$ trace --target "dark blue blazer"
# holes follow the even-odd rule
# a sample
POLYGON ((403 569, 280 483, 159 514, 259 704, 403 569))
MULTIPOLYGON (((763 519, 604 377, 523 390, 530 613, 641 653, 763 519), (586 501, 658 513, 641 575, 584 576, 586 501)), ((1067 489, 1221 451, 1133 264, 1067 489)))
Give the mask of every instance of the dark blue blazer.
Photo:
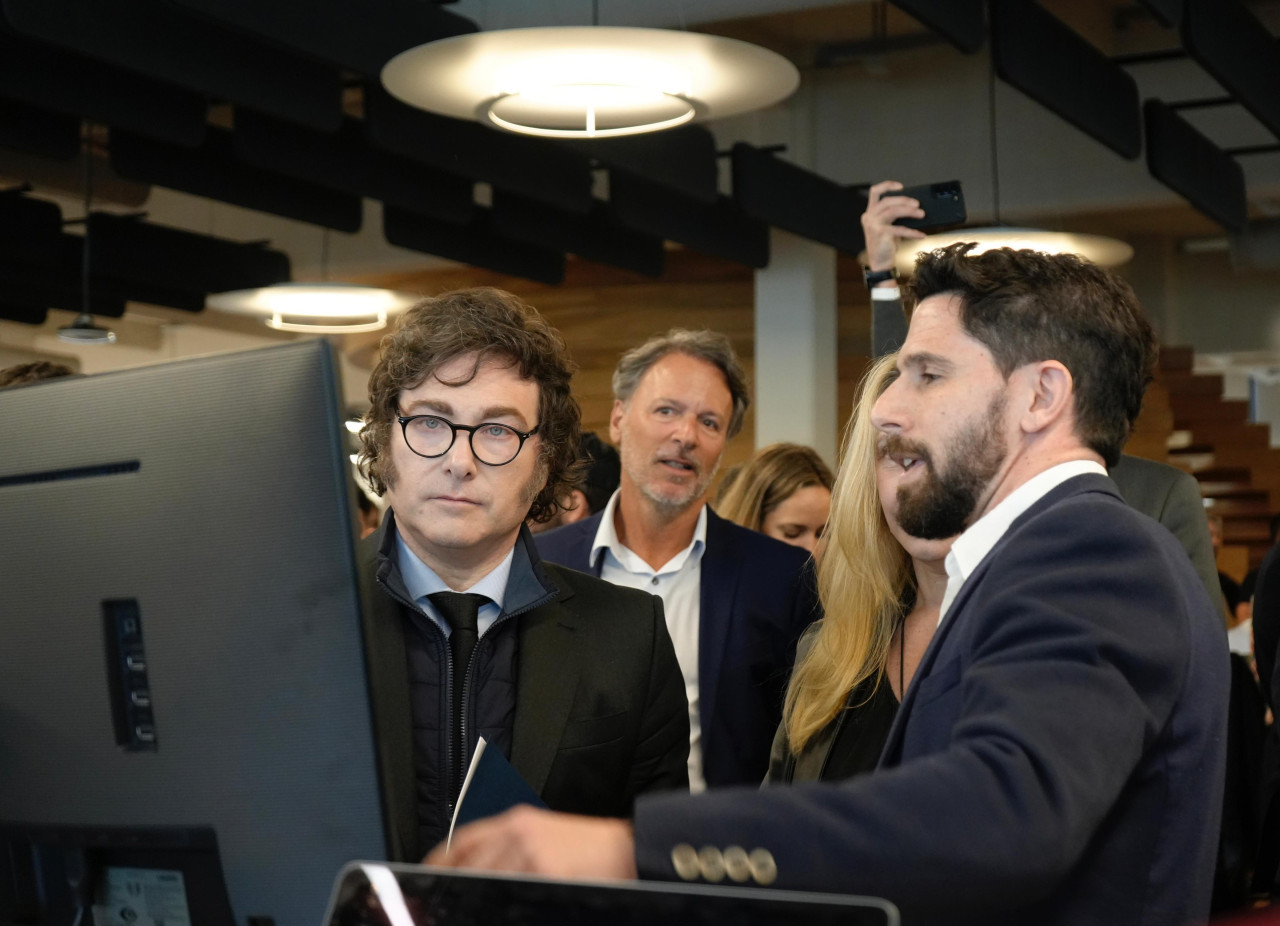
MULTIPOLYGON (((741 527, 716 515, 708 507, 706 546, 702 560, 699 630, 699 703, 704 777, 709 787, 761 783, 766 772, 772 737, 780 720, 783 695, 800 634, 819 614, 811 562, 806 551, 741 527)), ((540 554, 545 560, 599 576, 602 563, 588 560, 603 511, 582 521, 534 536, 540 554)))
POLYGON ((640 801, 635 814, 637 865, 642 876, 675 878, 670 851, 679 844, 768 850, 777 864, 777 887, 881 895, 900 905, 906 923, 1123 924, 1133 926, 1200 923, 1207 917, 1222 801, 1229 667, 1221 619, 1181 546, 1167 530, 1126 506, 1107 477, 1086 474, 1063 482, 1018 518, 965 583, 927 650, 903 701, 876 772, 845 781, 640 801))

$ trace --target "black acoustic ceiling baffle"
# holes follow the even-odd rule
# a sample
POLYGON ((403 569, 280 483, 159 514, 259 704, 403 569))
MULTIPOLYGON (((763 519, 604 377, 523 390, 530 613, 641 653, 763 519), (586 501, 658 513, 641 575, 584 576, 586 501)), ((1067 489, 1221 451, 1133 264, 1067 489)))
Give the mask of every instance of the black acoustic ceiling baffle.
POLYGON ((314 184, 248 166, 235 159, 229 131, 210 127, 205 143, 197 149, 187 149, 157 142, 114 128, 110 132, 111 165, 122 176, 345 232, 358 232, 362 219, 362 203, 360 197, 330 190, 314 184))
POLYGON ((1167 105, 1157 99, 1148 99, 1143 106, 1146 128, 1148 169, 1152 176, 1186 198, 1193 206, 1231 231, 1242 231, 1247 221, 1247 201, 1243 171, 1239 163, 1216 146, 1167 105))
MULTIPOLYGON (((51 195, 63 195, 79 200, 83 199, 84 164, 82 159, 56 160, 10 149, 0 155, 1 172, 7 177, 20 178, 42 192, 51 195)), ((93 191, 95 201, 129 209, 138 209, 144 206, 151 192, 150 185, 121 178, 111 167, 106 152, 93 155, 93 191)))
POLYGON ((1141 0, 1142 5, 1149 10, 1161 24, 1171 27, 1177 27, 1181 20, 1183 13, 1183 0, 1141 0))
POLYGON ((159 288, 199 295, 241 289, 255 288, 285 282, 291 278, 289 257, 284 253, 258 244, 237 242, 146 222, 139 218, 95 212, 90 215, 88 228, 92 251, 91 272, 93 276, 123 281, 145 281, 159 288))
POLYGON ((505 239, 493 231, 487 211, 481 210, 470 224, 461 226, 438 222, 394 207, 386 207, 383 212, 385 237, 391 244, 538 282, 554 285, 564 281, 565 255, 546 248, 505 239))
POLYGON ((7 300, 0 300, 0 319, 32 325, 42 325, 46 321, 48 313, 47 308, 33 304, 23 304, 7 300))
POLYGON ((768 225, 745 216, 732 200, 722 196, 714 205, 707 205, 680 195, 650 182, 620 173, 610 177, 610 202, 618 222, 641 233, 678 242, 711 255, 757 268, 767 267, 769 257, 768 225))
POLYGON ((981 50, 985 37, 984 0, 893 0, 894 4, 940 35, 963 52, 971 54, 981 50))
POLYGON ((237 155, 248 165, 314 183, 324 187, 374 199, 437 219, 461 224, 470 221, 474 211, 473 182, 385 152, 370 146, 359 120, 346 118, 339 133, 320 133, 247 110, 236 111, 233 145, 237 155))
MULTIPOLYGON (((12 261, 0 254, 0 292, 7 303, 22 306, 38 306, 80 312, 84 304, 80 268, 75 263, 79 255, 77 236, 64 235, 54 256, 58 263, 55 267, 12 261)), ((125 298, 94 290, 89 296, 89 310, 94 315, 116 318, 122 317, 125 310, 125 298)))
POLYGON ((718 170, 715 136, 705 127, 689 125, 666 131, 613 138, 561 142, 566 146, 597 161, 615 171, 627 173, 671 189, 704 203, 713 204, 718 198, 718 170))
POLYGON ((1280 138, 1280 49, 1275 38, 1244 4, 1236 0, 1186 0, 1181 31, 1184 46, 1191 57, 1196 61, 1276 136, 1280 138))
POLYGON ((992 55, 999 77, 1128 160, 1136 159, 1143 152, 1138 89, 1133 77, 1037 4, 1023 0, 991 0, 991 29, 992 55))
MULTIPOLYGON (((96 299, 142 302, 197 313, 204 308, 205 293, 196 291, 185 285, 175 287, 159 281, 151 274, 138 277, 116 275, 100 265, 96 241, 91 241, 90 270, 91 303, 96 299)), ((82 277, 84 237, 66 234, 61 242, 62 272, 67 281, 74 281, 77 287, 81 286, 82 277)), ((93 308, 89 314, 109 314, 93 308)), ((153 253, 153 259, 163 259, 153 253)))
POLYGON ((564 212, 510 193, 495 190, 491 211, 492 229, 504 237, 571 253, 587 259, 655 278, 662 276, 665 265, 665 249, 661 239, 636 232, 616 225, 608 204, 597 201, 591 213, 584 217, 564 212))
POLYGON ((9 261, 52 268, 59 266, 59 243, 63 233, 61 210, 55 203, 22 195, 15 191, 0 193, 0 253, 9 261))
POLYGON ((133 72, 23 38, 11 29, 0 13, 0 96, 23 102, 80 120, 81 115, 94 121, 115 124, 159 140, 187 146, 198 145, 204 136, 207 104, 201 95, 143 77, 133 72))
POLYGON ((506 133, 472 122, 443 117, 407 106, 389 95, 376 84, 365 84, 365 125, 372 143, 378 148, 446 172, 489 183, 497 187, 582 216, 591 210, 592 173, 588 158, 548 140, 506 133))
POLYGON ((742 142, 733 145, 731 153, 734 198, 744 215, 854 255, 866 246, 859 215, 865 210, 866 198, 855 191, 776 157, 771 153, 742 142))
POLYGON ((54 113, 22 103, 0 99, 0 146, 58 160, 73 160, 79 153, 81 141, 81 121, 76 117, 54 113))
POLYGON ((298 52, 336 63, 342 67, 368 77, 376 78, 387 61, 401 51, 441 38, 474 32, 478 28, 472 21, 422 0, 383 0, 357 11, 349 0, 197 0, 174 0, 178 5, 232 27, 266 37, 298 52), (377 23, 354 21, 375 17, 377 23))
POLYGON ((341 76, 339 67, 288 51, 273 43, 219 25, 189 13, 165 0, 3 0, 4 15, 12 27, 24 35, 212 98, 248 106, 321 130, 337 130, 341 117, 341 76))
POLYGON ((1238 269, 1262 269, 1274 271, 1280 269, 1280 218, 1249 221, 1242 231, 1231 233, 1229 243, 1232 267, 1238 269))

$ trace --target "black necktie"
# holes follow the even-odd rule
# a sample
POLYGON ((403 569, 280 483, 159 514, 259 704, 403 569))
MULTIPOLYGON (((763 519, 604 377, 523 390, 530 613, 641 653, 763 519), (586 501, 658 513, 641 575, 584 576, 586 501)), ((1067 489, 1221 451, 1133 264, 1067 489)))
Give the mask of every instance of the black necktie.
POLYGON ((461 784, 462 771, 470 761, 463 738, 462 724, 463 710, 463 688, 468 666, 478 638, 478 626, 477 619, 479 607, 490 600, 482 595, 445 591, 428 595, 429 599, 451 628, 450 641, 453 669, 453 740, 457 749, 457 761, 450 771, 451 778, 450 795, 455 795, 461 784))

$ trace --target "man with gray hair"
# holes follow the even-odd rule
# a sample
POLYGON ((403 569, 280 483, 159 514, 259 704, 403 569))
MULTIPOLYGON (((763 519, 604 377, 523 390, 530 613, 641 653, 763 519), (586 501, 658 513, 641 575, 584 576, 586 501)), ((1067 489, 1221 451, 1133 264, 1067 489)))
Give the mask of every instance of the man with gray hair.
POLYGON ((740 431, 749 402, 745 376, 726 336, 711 332, 674 329, 624 354, 614 373, 610 439, 621 448, 621 486, 598 515, 536 537, 539 552, 547 560, 660 596, 686 685, 691 720, 690 785, 693 790, 735 784, 759 784, 765 773, 771 739, 780 717, 784 687, 800 632, 817 616, 816 598, 806 552, 718 518, 704 499, 728 441, 740 431))

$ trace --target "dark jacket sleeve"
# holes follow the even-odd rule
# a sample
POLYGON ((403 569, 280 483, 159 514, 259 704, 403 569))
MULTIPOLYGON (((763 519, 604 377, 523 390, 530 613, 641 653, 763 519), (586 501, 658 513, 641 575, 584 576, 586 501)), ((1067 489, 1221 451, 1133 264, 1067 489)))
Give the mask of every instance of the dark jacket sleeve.
POLYGON ((1211 600, 1217 603, 1222 597, 1215 557, 1199 485, 1192 475, 1179 472, 1170 484, 1168 493, 1158 514, 1152 515, 1175 536, 1186 551, 1211 600))
POLYGON ((1280 700, 1280 678, 1276 676, 1277 653, 1280 648, 1280 544, 1268 552, 1260 568, 1255 587, 1253 611, 1253 627, 1255 655, 1259 678, 1265 699, 1273 709, 1280 700))

